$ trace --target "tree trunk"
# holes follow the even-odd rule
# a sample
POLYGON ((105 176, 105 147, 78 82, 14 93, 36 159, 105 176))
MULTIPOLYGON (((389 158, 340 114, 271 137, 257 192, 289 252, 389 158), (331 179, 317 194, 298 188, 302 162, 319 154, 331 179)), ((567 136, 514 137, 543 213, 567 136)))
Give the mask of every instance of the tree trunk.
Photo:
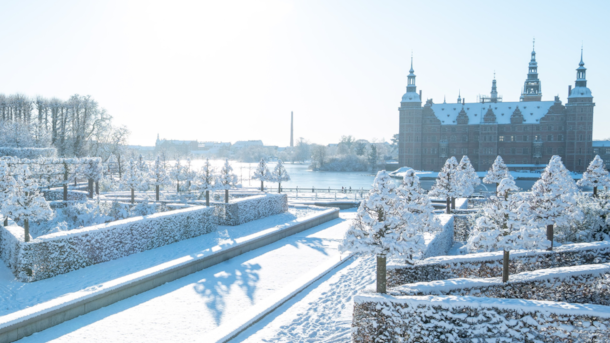
POLYGON ((67 184, 68 178, 68 168, 66 163, 64 163, 64 176, 63 195, 63 201, 67 201, 68 199, 68 188, 67 184))
POLYGON ((96 195, 100 196, 99 195, 99 181, 96 181, 95 184, 95 189, 96 195))
POLYGON ((157 185, 155 186, 156 200, 157 201, 161 200, 160 199, 160 187, 161 186, 157 185))
POLYGON ((93 197, 93 191, 94 193, 93 185, 93 181, 92 179, 88 179, 88 183, 89 197, 91 200, 93 197))
POLYGON ((386 293, 386 257, 382 255, 377 255, 377 280, 376 287, 377 293, 386 293))
POLYGON ((451 199, 451 209, 454 210, 455 210, 456 199, 453 196, 451 199))
POLYGON ((597 191, 598 187, 596 185, 593 189, 593 196, 596 197, 597 197, 597 191))
POLYGON ((495 191, 496 197, 498 195, 498 191, 499 183, 496 183, 496 193, 495 191))
POLYGON ((30 238, 29 229, 29 221, 30 220, 26 219, 24 221, 24 230, 25 235, 24 240, 25 242, 29 242, 30 238))
POLYGON ((229 190, 227 189, 225 189, 225 203, 229 203, 229 190))
POLYGON ((264 192, 264 183, 261 179, 261 191, 264 192))
POLYGON ((278 193, 281 193, 281 183, 278 183, 278 193))
POLYGON ((210 203, 209 190, 206 190, 206 206, 209 207, 210 205, 210 203))
POLYGON ((8 226, 8 217, 5 217, 4 220, 4 225, 5 227, 8 226))
POLYGON ((552 251, 553 249, 553 248, 554 230, 553 225, 547 225, 547 239, 550 240, 551 244, 550 248, 548 250, 552 251))
POLYGON ((450 206, 450 198, 447 198, 446 201, 446 212, 447 214, 451 213, 450 206))
POLYGON ((134 204, 135 202, 135 194, 134 189, 131 189, 131 203, 134 204))
POLYGON ((177 180, 177 192, 178 194, 180 190, 179 187, 179 183, 177 180))
POLYGON ((509 251, 505 250, 504 249, 503 260, 503 267, 502 282, 504 283, 508 282, 509 276, 509 251))

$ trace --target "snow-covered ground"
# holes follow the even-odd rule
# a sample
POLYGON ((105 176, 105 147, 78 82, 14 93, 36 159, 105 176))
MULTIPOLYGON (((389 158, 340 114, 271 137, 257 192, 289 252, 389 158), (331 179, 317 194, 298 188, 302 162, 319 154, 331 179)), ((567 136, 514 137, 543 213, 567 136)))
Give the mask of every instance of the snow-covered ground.
MULTIPOLYGON (((222 263, 69 321, 23 339, 22 342, 40 342, 44 341, 65 342, 102 342, 205 341, 206 334, 226 324, 230 324, 232 319, 273 297, 296 279, 323 264, 341 259, 338 246, 348 227, 348 219, 354 216, 354 212, 342 213, 340 218, 291 236, 262 248, 254 250, 222 263)), ((357 277, 359 282, 364 277, 357 277)))
POLYGON ((357 293, 375 282, 375 257, 368 257, 364 258, 354 257, 351 261, 338 268, 332 273, 313 284, 302 292, 235 338, 230 342, 246 342, 250 343, 267 342, 327 342, 331 343, 346 342, 351 342, 351 330, 353 306, 353 298, 357 293))
POLYGON ((187 240, 100 264, 32 283, 24 283, 17 280, 4 263, 0 262, 0 317, 0 321, 4 315, 52 300, 60 302, 76 298, 93 292, 113 280, 150 269, 196 257, 208 255, 220 247, 226 247, 287 225, 312 214, 314 210, 304 208, 298 209, 290 208, 288 213, 273 216, 234 227, 219 226, 217 231, 187 240))

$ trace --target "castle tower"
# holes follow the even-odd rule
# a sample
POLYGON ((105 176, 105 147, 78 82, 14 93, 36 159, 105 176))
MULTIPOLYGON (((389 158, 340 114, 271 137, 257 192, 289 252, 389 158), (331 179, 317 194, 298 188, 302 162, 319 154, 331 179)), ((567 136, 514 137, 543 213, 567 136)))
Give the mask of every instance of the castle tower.
POLYGON ((581 58, 577 72, 575 86, 571 91, 568 97, 568 101, 566 105, 567 123, 566 158, 564 163, 569 170, 581 172, 585 170, 588 165, 593 158, 592 145, 592 135, 594 106, 592 94, 589 88, 587 88, 586 71, 583 60, 583 53, 581 48, 581 58))
POLYGON ((291 110, 291 120, 290 137, 290 147, 292 147, 294 146, 293 141, 293 113, 291 110))
POLYGON ((411 66, 408 77, 408 83, 405 94, 403 95, 399 109, 399 162, 400 166, 408 166, 417 169, 422 169, 421 153, 422 129, 422 113, 421 98, 416 89, 416 76, 413 69, 413 57, 411 57, 411 66))
POLYGON ((496 80, 495 75, 495 71, 494 73, 494 78, 492 82, 491 97, 491 102, 493 103, 497 103, 498 101, 498 96, 496 80))
POLYGON ((531 54, 531 59, 529 63, 528 71, 528 75, 524 85, 523 91, 520 100, 523 101, 541 101, 542 94, 541 93, 541 86, 539 78, 538 80, 537 66, 536 55, 534 47, 531 54))

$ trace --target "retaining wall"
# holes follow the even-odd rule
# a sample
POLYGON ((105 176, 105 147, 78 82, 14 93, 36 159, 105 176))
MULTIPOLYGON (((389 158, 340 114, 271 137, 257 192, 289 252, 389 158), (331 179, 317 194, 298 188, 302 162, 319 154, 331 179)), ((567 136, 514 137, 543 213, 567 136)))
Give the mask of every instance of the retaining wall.
POLYGON ((240 225, 251 221, 286 212, 288 209, 287 194, 266 194, 235 200, 229 203, 214 203, 215 213, 218 219, 218 224, 232 226, 240 225))

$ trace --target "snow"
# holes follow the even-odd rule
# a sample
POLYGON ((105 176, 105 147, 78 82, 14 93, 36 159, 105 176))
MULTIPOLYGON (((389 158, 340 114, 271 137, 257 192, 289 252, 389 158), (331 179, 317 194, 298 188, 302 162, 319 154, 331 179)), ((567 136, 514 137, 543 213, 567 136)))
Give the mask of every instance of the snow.
POLYGON ((497 124, 511 124, 510 117, 518 106, 523 115, 525 124, 534 124, 539 123, 540 119, 546 115, 549 109, 554 103, 554 101, 535 101, 533 102, 512 102, 484 103, 467 103, 463 106, 460 104, 432 104, 431 108, 434 112, 435 116, 440 120, 442 125, 453 125, 457 124, 457 117, 459 113, 463 108, 469 118, 468 125, 478 125, 483 123, 483 118, 490 106, 496 117, 497 124))
POLYGON ((294 281, 329 261, 336 263, 340 257, 338 247, 340 240, 348 226, 345 220, 354 214, 350 214, 292 236, 177 280, 58 325, 49 329, 25 338, 21 342, 53 341, 60 342, 101 342, 118 341, 141 342, 160 341, 183 342, 201 341, 208 334, 215 335, 213 329, 223 330, 223 325, 234 325, 233 319, 264 303, 292 285, 294 281))
POLYGON ((22 310, 31 313, 89 295, 110 287, 184 263, 206 256, 230 247, 294 225, 316 215, 331 211, 331 210, 312 207, 291 208, 288 212, 234 227, 222 226, 215 232, 125 257, 32 283, 19 282, 4 264, 0 262, 0 296, 3 300, 0 304, 0 326, 13 318, 23 317, 24 313, 15 312, 22 310))
POLYGON ((589 304, 578 304, 559 302, 517 299, 490 298, 465 296, 402 296, 394 297, 389 295, 373 294, 368 294, 364 295, 357 295, 354 300, 356 303, 370 302, 407 304, 410 308, 425 305, 441 306, 444 308, 454 308, 459 307, 510 310, 515 310, 521 313, 526 312, 541 312, 545 314, 555 314, 571 316, 586 316, 606 318, 610 318, 610 306, 595 305, 589 304))

